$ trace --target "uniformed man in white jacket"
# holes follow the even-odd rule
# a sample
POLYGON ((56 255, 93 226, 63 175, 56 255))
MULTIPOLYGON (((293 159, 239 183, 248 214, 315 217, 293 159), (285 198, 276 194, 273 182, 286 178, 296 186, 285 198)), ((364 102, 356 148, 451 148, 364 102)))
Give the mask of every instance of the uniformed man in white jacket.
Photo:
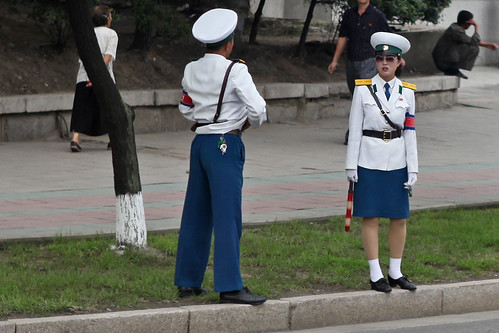
POLYGON ((404 289, 415 290, 416 286, 401 273, 401 263, 406 237, 406 220, 409 216, 409 194, 417 179, 418 167, 417 147, 415 127, 415 108, 414 85, 400 80, 394 75, 401 62, 401 56, 410 49, 410 42, 405 38, 394 33, 379 32, 372 35, 371 43, 376 52, 376 61, 378 74, 371 79, 356 81, 349 121, 349 137, 346 161, 346 171, 348 180, 355 182, 353 216, 363 217, 362 228, 362 240, 370 268, 370 282, 372 290, 390 292, 397 285, 404 289), (387 282, 382 272, 378 257, 378 232, 379 222, 382 217, 390 219, 389 243, 390 247, 390 263, 387 282))
POLYGON ((212 233, 214 231, 214 292, 220 292, 220 303, 237 303, 257 305, 265 302, 267 298, 252 294, 248 288, 244 287, 240 271, 240 239, 242 231, 242 191, 245 150, 240 134, 249 126, 258 127, 266 120, 266 103, 258 92, 245 64, 228 60, 234 45, 234 32, 237 22, 237 15, 234 11, 218 8, 206 12, 195 22, 192 31, 194 37, 206 45, 205 56, 186 65, 182 82, 183 96, 179 108, 184 117, 195 122, 193 129, 197 134, 192 143, 191 149, 189 178, 179 237, 175 277, 175 284, 178 288, 180 297, 199 295, 208 291, 201 287, 209 257, 212 233))

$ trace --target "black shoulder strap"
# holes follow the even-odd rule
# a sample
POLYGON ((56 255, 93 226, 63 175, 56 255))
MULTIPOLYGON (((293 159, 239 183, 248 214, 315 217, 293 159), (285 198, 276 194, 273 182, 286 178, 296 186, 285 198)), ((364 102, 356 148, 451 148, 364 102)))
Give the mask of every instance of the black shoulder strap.
POLYGON ((401 129, 398 125, 394 124, 388 116, 386 111, 384 111, 378 98, 376 94, 375 94, 371 85, 367 85, 367 89, 368 88, 376 103, 380 110, 381 115, 383 116, 389 125, 393 128, 398 130, 401 129))
MULTIPOLYGON (((242 62, 239 60, 232 60, 231 64, 228 67, 225 73, 224 79, 223 80, 218 102, 216 112, 214 116, 213 123, 217 122, 218 119, 220 115, 223 98, 225 91, 229 75, 231 70, 235 63, 240 62, 242 62)), ((197 128, 209 124, 204 124, 194 123, 191 127, 191 131, 195 132, 197 128)))
POLYGON ((237 60, 231 62, 226 71, 222 85, 220 93, 216 112, 213 121, 213 123, 217 122, 218 119, 220 115, 223 98, 225 91, 229 75, 231 70, 235 63, 240 62, 237 60))

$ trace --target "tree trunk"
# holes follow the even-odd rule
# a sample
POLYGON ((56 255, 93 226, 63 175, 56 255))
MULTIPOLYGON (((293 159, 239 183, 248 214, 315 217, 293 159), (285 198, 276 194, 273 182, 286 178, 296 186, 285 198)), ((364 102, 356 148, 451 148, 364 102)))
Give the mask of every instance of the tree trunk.
POLYGON ((131 245, 141 248, 147 247, 147 235, 140 179, 134 134, 133 123, 134 114, 132 109, 125 105, 115 84, 109 74, 102 57, 91 21, 88 1, 80 0, 67 0, 67 6, 72 27, 80 58, 84 65, 90 79, 100 107, 104 112, 105 121, 109 132, 110 141, 112 145, 112 155, 117 216, 116 221, 116 240, 119 246, 124 245, 131 245))
POLYGON ((303 57, 305 54, 305 45, 306 39, 311 21, 313 17, 313 13, 317 0, 311 0, 308 12, 300 38, 300 39, 295 56, 299 57, 303 57))
POLYGON ((117 196, 116 209, 117 222, 116 225, 116 239, 118 246, 123 245, 130 244, 137 247, 145 248, 147 245, 147 237, 145 221, 143 199, 141 194, 139 191, 138 193, 121 195, 117 196))
POLYGON ((258 27, 262 14, 264 5, 266 0, 260 0, 257 10, 255 13, 254 17, 249 38, 249 44, 255 44, 256 42, 256 36, 258 31, 258 27))

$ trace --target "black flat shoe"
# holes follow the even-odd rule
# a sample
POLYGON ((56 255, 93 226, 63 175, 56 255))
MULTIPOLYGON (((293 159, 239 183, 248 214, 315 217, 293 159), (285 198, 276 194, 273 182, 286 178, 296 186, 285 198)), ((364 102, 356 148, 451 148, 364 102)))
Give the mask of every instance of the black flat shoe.
POLYGON ((456 75, 456 76, 464 79, 468 79, 468 76, 467 76, 460 71, 458 71, 456 75))
POLYGON ((258 305, 262 304, 266 301, 266 297, 252 294, 250 290, 246 286, 242 289, 237 291, 225 292, 220 292, 220 303, 248 304, 253 305, 258 305))
POLYGON ((81 152, 81 148, 77 142, 73 141, 71 141, 70 146, 71 151, 74 152, 81 152))
POLYGON ((208 293, 208 290, 204 288, 196 287, 178 287, 178 297, 180 298, 184 298, 193 296, 197 296, 208 293))
POLYGON ((403 276, 397 279, 393 279, 388 275, 388 276, 389 285, 392 287, 400 286, 401 289, 404 289, 412 291, 416 290, 418 288, 405 276, 403 276))
POLYGON ((385 278, 380 278, 380 279, 375 282, 374 282, 370 280, 371 288, 373 290, 388 293, 392 291, 392 289, 385 278))
POLYGON ((464 79, 468 79, 469 78, 458 69, 456 68, 451 68, 445 71, 444 72, 445 75, 454 76, 456 76, 464 79))

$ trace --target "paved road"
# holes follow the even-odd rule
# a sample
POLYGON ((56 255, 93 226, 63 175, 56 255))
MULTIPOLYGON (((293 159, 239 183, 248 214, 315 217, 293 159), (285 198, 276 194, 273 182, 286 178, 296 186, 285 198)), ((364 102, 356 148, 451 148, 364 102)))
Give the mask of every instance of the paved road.
MULTIPOLYGON (((115 225, 115 203, 110 152, 106 150, 107 137, 87 138, 83 145, 83 153, 69 153, 69 142, 55 138, 47 141, 15 142, 0 142, 0 239, 32 238, 62 235, 113 233, 115 225)), ((348 120, 345 116, 308 123, 266 124, 258 129, 250 129, 244 136, 246 155, 243 218, 244 224, 301 218, 325 217, 344 214, 347 182, 343 171, 346 148, 342 143, 348 120)), ((417 129, 419 144, 420 174, 411 205, 411 209, 497 203, 499 190, 499 132, 496 125, 498 112, 499 68, 485 67, 470 72, 470 80, 462 80, 459 92, 459 104, 452 108, 417 114, 417 129)), ((186 131, 182 132, 136 135, 148 230, 160 230, 178 228, 186 188, 189 148, 193 133, 186 131)))
POLYGON ((392 333, 499 333, 499 311, 490 311, 488 312, 479 312, 456 315, 450 315, 412 319, 353 325, 329 327, 313 329, 292 331, 295 333, 392 333))

